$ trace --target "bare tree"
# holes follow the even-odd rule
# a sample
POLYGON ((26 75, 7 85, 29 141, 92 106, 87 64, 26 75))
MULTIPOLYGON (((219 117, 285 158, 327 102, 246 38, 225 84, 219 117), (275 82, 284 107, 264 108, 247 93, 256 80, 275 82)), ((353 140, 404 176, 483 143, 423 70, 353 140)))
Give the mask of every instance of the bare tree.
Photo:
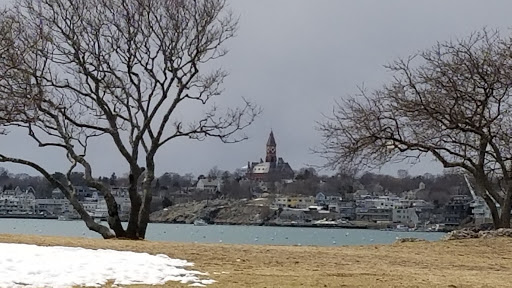
POLYGON ((211 168, 208 173, 208 177, 214 179, 220 179, 224 171, 220 170, 217 166, 215 166, 211 168))
POLYGON ((57 181, 38 164, 26 160, 0 155, 0 162, 14 162, 33 167, 63 191, 91 230, 101 233, 103 237, 126 237, 132 239, 144 238, 148 224, 157 152, 166 144, 178 138, 202 140, 208 137, 215 137, 226 143, 239 142, 247 138, 241 131, 253 122, 260 112, 259 107, 244 99, 243 106, 231 109, 222 109, 215 104, 215 99, 222 94, 221 85, 227 74, 223 69, 212 69, 212 61, 227 54, 224 43, 235 35, 238 23, 224 0, 201 0, 193 1, 171 0, 21 0, 1 19, 11 32, 10 45, 0 47, 7 50, 0 64, 0 72, 9 71, 0 76, 0 105, 20 107, 15 113, 2 112, 0 116, 5 127, 24 129, 40 147, 61 148, 71 163, 68 176, 78 167, 83 168, 88 185, 97 189, 103 194, 109 210, 108 222, 110 229, 95 223, 77 200, 71 184, 57 181), (129 169, 129 192, 131 207, 127 229, 122 228, 115 199, 106 185, 93 177, 93 168, 87 157, 87 148, 92 138, 110 139, 125 160, 129 169), (184 108, 190 111, 202 111, 198 117, 181 115, 184 108))
POLYGON ((501 37, 499 33, 483 30, 463 39, 438 44, 432 48, 405 59, 398 60, 387 66, 394 76, 392 82, 380 89, 370 92, 362 88, 360 94, 337 103, 333 114, 318 126, 323 135, 324 144, 318 151, 327 158, 328 164, 335 167, 348 163, 369 167, 375 167, 391 161, 418 160, 422 155, 430 154, 447 168, 458 168, 473 176, 484 200, 490 208, 495 227, 510 227, 512 160, 511 132, 512 128, 512 77, 512 41, 508 38, 501 37), (498 181, 502 189, 493 189, 498 181))

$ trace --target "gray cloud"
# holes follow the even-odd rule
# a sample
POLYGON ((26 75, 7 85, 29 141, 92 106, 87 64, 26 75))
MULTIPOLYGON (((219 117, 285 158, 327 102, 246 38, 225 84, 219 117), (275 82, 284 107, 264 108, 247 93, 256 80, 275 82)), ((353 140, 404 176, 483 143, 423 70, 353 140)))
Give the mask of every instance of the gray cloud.
MULTIPOLYGON (((175 141, 160 151, 157 167, 159 173, 167 171, 203 173, 216 164, 221 169, 233 170, 246 164, 248 160, 256 160, 264 156, 264 147, 270 128, 274 130, 278 146, 278 155, 287 159, 295 170, 307 164, 321 164, 321 159, 310 153, 309 149, 319 144, 320 138, 314 128, 316 121, 322 118, 321 113, 328 113, 335 99, 355 92, 361 83, 370 88, 382 85, 390 76, 382 66, 397 57, 406 56, 441 41, 464 36, 483 27, 498 28, 508 33, 512 1, 442 0, 421 1, 399 0, 348 1, 264 0, 231 0, 231 7, 240 17, 240 29, 236 38, 227 43, 231 53, 216 63, 229 71, 230 75, 225 84, 226 91, 219 103, 226 105, 239 103, 241 96, 254 100, 264 108, 264 114, 246 132, 250 139, 242 143, 225 146, 214 139, 201 142, 175 141)), ((51 170, 62 170, 66 164, 65 159, 58 153, 37 148, 17 132, 7 137, 1 137, 1 151, 43 162, 51 170)), ((110 143, 97 143, 92 152, 97 175, 106 175, 114 171, 122 174, 126 167, 110 143)), ((381 172, 393 174, 400 167, 410 168, 411 173, 440 172, 440 167, 429 161, 423 161, 411 168, 407 164, 385 166, 381 172)), ((27 171, 24 167, 9 166, 14 172, 27 171)), ((0 0, 2 5, 9 1, 0 0)))

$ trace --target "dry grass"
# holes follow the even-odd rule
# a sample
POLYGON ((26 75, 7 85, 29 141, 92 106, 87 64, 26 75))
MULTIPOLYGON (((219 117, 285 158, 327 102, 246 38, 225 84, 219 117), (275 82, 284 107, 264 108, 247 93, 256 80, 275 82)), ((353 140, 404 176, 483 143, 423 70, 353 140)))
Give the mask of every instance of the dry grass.
MULTIPOLYGON (((512 272, 512 239, 471 240, 427 243, 423 242, 368 246, 334 247, 243 245, 183 243, 73 238, 21 235, 0 235, 0 242, 25 243, 29 244, 75 246, 90 248, 103 248, 144 252, 155 254, 160 253, 194 262, 199 271, 211 273, 209 277, 219 282, 208 287, 232 288, 237 287, 391 287, 512 287, 512 283, 509 278, 512 272)), ((170 281, 167 285, 154 287, 187 287, 170 281)))

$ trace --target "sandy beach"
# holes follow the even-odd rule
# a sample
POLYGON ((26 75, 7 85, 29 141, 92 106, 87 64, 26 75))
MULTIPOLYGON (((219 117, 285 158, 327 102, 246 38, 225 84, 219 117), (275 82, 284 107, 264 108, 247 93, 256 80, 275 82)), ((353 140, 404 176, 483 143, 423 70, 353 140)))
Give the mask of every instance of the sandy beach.
MULTIPOLYGON (((0 242, 33 244, 49 246, 64 246, 100 249, 128 250, 153 254, 166 254, 173 258, 184 259, 195 263, 194 269, 209 273, 209 278, 218 281, 206 287, 388 287, 512 287, 509 276, 512 272, 512 239, 481 239, 443 242, 421 242, 386 245, 335 247, 288 246, 207 244, 117 240, 0 234, 0 242)), ((153 287, 188 287, 175 282, 169 282, 165 285, 153 287)))

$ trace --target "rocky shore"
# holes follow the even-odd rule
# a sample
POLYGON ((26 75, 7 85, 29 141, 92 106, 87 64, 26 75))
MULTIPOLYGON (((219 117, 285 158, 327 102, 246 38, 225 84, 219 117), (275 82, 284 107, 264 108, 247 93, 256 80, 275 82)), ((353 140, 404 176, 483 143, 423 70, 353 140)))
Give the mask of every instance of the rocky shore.
POLYGON ((292 227, 314 227, 331 228, 376 229, 387 228, 381 224, 361 222, 353 222, 342 224, 323 224, 311 222, 297 222, 280 219, 278 211, 270 209, 270 199, 262 199, 242 200, 225 200, 219 199, 204 201, 178 204, 163 210, 157 211, 150 215, 150 222, 157 223, 192 224, 196 220, 201 219, 209 224, 226 225, 248 225, 269 226, 292 227))
POLYGON ((450 240, 473 239, 474 238, 487 238, 508 237, 512 237, 512 229, 508 229, 502 228, 495 230, 481 230, 475 228, 471 229, 465 229, 457 230, 450 232, 444 236, 441 240, 447 241, 450 240))
POLYGON ((163 210, 155 212, 150 215, 150 221, 156 223, 170 223, 191 224, 198 219, 202 219, 210 224, 256 225, 263 225, 274 217, 274 212, 270 209, 268 204, 263 201, 247 200, 226 200, 217 199, 197 202, 178 204, 163 210))

